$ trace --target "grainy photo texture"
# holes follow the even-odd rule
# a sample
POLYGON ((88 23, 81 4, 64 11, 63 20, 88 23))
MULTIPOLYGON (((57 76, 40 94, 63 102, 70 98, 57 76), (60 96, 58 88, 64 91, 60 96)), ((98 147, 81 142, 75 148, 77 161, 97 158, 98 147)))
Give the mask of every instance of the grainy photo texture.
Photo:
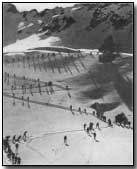
POLYGON ((133 10, 133 3, 3 3, 3 66, 3 165, 103 165, 133 165, 133 123, 134 119, 133 96, 133 10))

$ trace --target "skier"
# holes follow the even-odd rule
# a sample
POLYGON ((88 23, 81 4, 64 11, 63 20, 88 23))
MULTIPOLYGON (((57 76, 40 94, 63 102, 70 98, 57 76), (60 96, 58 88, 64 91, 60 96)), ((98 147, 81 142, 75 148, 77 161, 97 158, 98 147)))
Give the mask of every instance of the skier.
POLYGON ((49 81, 48 84, 48 86, 52 86, 53 85, 52 81, 49 81))
POLYGON ((88 126, 87 131, 87 133, 90 137, 90 128, 88 126))
POLYGON ((14 166, 15 162, 15 153, 12 152, 12 163, 14 166))
POLYGON ((95 116, 95 111, 93 111, 93 115, 95 116))
POLYGON ((14 73, 14 85, 16 85, 16 75, 14 73))
POLYGON ((16 140, 16 136, 15 134, 12 138, 12 143, 15 144, 16 140))
POLYGON ((72 113, 72 105, 70 105, 70 110, 72 113))
POLYGON ((69 89, 68 84, 66 87, 65 87, 68 92, 69 89))
POLYGON ((100 129, 99 126, 99 122, 96 123, 96 128, 100 129))
POLYGON ((69 146, 67 142, 67 136, 64 136, 64 142, 65 146, 69 146))
POLYGON ((88 115, 87 111, 88 110, 84 109, 84 113, 87 115, 88 115))
POLYGON ((93 56, 92 52, 91 51, 90 54, 92 58, 93 56))
POLYGON ((29 97, 28 95, 27 100, 28 104, 28 108, 30 108, 29 97))
POLYGON ((15 93, 13 93, 13 106, 15 106, 15 93))
POLYGON ((9 148, 7 154, 8 159, 11 160, 12 160, 12 152, 11 148, 9 148))
POLYGON ((6 136, 6 137, 3 141, 4 150, 7 154, 10 148, 9 141, 10 136, 6 136))
POLYGON ((128 122, 128 128, 132 127, 131 126, 131 122, 129 120, 128 122))
POLYGON ((93 127, 94 124, 91 122, 89 125, 89 129, 92 130, 94 130, 93 127))
POLYGON ((25 131, 23 135, 23 139, 25 143, 27 140, 27 131, 25 131))
POLYGON ((22 102, 22 106, 24 106, 24 97, 22 96, 21 98, 22 102))
POLYGON ((68 92, 68 97, 71 98, 71 95, 69 91, 68 92))
POLYGON ((108 126, 112 126, 112 124, 111 119, 108 119, 108 126))
POLYGON ((16 140, 16 142, 20 143, 21 139, 21 135, 20 134, 16 140))
POLYGON ((18 164, 18 158, 16 154, 15 157, 15 164, 18 164))
POLYGON ((94 131, 93 135, 95 142, 96 140, 96 133, 94 131))
POLYGON ((17 157, 19 146, 19 144, 17 142, 15 145, 15 153, 17 157))
POLYGON ((70 110, 73 116, 74 115, 75 115, 74 111, 73 110, 72 105, 70 105, 70 110))
POLYGON ((102 116, 102 119, 105 123, 106 121, 106 116, 102 116))
POLYGON ((65 87, 68 92, 68 97, 71 98, 71 95, 69 91, 69 86, 68 85, 65 87))
POLYGON ((82 113, 81 108, 79 106, 78 110, 81 115, 82 113))
POLYGON ((84 131, 86 131, 86 126, 88 126, 84 123, 83 127, 84 125, 84 131))
POLYGON ((21 158, 19 157, 17 157, 17 164, 20 165, 21 163, 21 158))
POLYGON ((30 84, 30 87, 29 85, 31 95, 33 96, 32 88, 32 84, 30 84))

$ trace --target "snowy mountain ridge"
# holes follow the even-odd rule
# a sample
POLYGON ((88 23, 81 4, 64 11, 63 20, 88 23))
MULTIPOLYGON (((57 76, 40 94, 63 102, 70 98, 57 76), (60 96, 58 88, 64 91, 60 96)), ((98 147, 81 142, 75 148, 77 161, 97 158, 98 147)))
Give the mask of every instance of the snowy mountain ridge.
POLYGON ((77 4, 72 7, 63 8, 61 7, 57 7, 53 9, 46 9, 46 3, 45 6, 45 10, 39 12, 35 9, 30 11, 19 12, 13 4, 7 3, 3 3, 3 15, 4 19, 3 21, 4 27, 3 31, 4 35, 3 42, 4 46, 14 43, 19 39, 20 40, 27 38, 35 34, 42 40, 50 37, 51 36, 55 36, 60 39, 60 43, 55 44, 73 48, 97 49, 109 35, 112 35, 115 41, 118 45, 121 52, 132 53, 132 31, 133 27, 132 22, 133 17, 132 10, 132 3, 90 3, 86 4, 86 3, 77 4))

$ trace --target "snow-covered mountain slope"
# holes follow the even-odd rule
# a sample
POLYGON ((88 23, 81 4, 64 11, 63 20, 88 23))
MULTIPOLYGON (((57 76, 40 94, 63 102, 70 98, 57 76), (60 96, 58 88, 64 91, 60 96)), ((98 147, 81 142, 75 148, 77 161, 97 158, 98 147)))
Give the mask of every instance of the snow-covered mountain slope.
MULTIPOLYGON (((19 157, 21 157, 21 165, 133 165, 133 126, 134 122, 133 113, 133 68, 132 35, 132 4, 128 3, 96 3, 86 4, 88 3, 77 4, 73 7, 63 8, 46 9, 40 13, 35 9, 30 11, 18 12, 14 5, 5 3, 3 4, 4 10, 4 27, 3 72, 3 137, 8 136, 12 139, 14 135, 18 136, 27 131, 27 142, 22 141, 19 144, 19 157), (110 39, 116 43, 119 53, 113 61, 108 63, 102 63, 99 59, 103 51, 99 49, 103 46, 115 49, 112 54, 116 53, 115 46, 106 39, 110 39), (115 116, 122 112, 124 112, 131 126, 120 126, 115 123, 115 116), (94 130, 97 134, 95 140, 92 133, 90 137, 83 129, 84 122, 88 126, 90 122, 94 123, 94 130), (96 110, 93 106, 97 102, 102 114, 101 119, 105 116, 106 122, 97 117, 96 110), (64 141, 64 136, 67 136, 69 146, 65 146, 64 141), (113 126, 108 126, 108 119, 111 119, 113 126), (101 129, 95 128, 98 121, 101 129), (72 104, 73 111, 69 111, 72 104), (88 113, 83 113, 85 108, 88 113), (82 111, 77 111, 80 107, 82 111), (53 83, 52 87, 48 85, 53 83)), ((8 159, 7 155, 4 151, 3 165, 11 165, 11 160, 8 159)), ((15 152, 15 145, 10 142, 11 147, 15 152)))
MULTIPOLYGON (((33 87, 32 91, 33 95, 30 94, 30 90, 29 87, 24 95, 25 100, 29 96, 30 100, 37 102, 35 104, 30 102, 30 107, 29 109, 26 101, 22 107, 22 101, 17 99, 15 101, 15 106, 13 106, 13 98, 5 97, 4 95, 3 103, 4 101, 3 120, 4 120, 3 127, 3 136, 10 135, 10 136, 17 135, 21 135, 24 131, 28 131, 28 139, 25 143, 21 141, 19 149, 19 154, 22 160, 20 164, 25 165, 69 165, 133 165, 133 130, 114 125, 113 127, 108 127, 108 124, 100 120, 91 114, 95 110, 90 107, 94 102, 104 103, 105 105, 114 104, 109 110, 105 111, 105 116, 114 122, 115 115, 116 115, 123 111, 131 122, 131 126, 133 126, 133 113, 122 100, 121 96, 114 86, 113 71, 108 71, 107 67, 99 63, 97 57, 93 57, 89 54, 83 55, 80 61, 76 53, 75 67, 72 59, 67 61, 66 67, 67 71, 65 69, 63 65, 63 60, 57 53, 56 57, 56 61, 51 56, 51 63, 46 59, 43 61, 39 60, 39 64, 37 63, 37 59, 35 56, 36 71, 33 67, 32 61, 30 59, 30 68, 26 62, 23 68, 22 62, 14 64, 10 63, 4 66, 4 72, 9 72, 10 76, 16 74, 16 77, 20 77, 20 79, 16 81, 17 88, 20 88, 23 83, 21 80, 23 76, 29 79, 39 79, 44 82, 51 81, 58 86, 53 86, 54 93, 49 95, 45 91, 45 87, 42 87, 43 83, 41 81, 41 86, 42 94, 39 93, 38 88, 33 87), (94 129, 97 122, 100 124, 101 130, 95 129, 97 135, 96 142, 93 137, 89 137, 83 129, 83 125, 85 122, 88 126, 90 122, 94 122, 94 129), (67 108, 71 105, 77 110, 80 106, 83 111, 85 107, 89 115, 78 113, 76 110, 74 116, 69 109, 58 108, 58 106, 67 108), (63 142, 63 137, 67 134, 69 146, 65 146, 63 142), (68 97, 68 92, 62 88, 66 86, 67 84, 70 88, 71 97, 68 97), (47 102, 53 106, 46 106, 47 102), (54 65, 54 73, 52 70, 52 65, 54 65), (60 71, 58 71, 58 66, 60 66, 60 71), (42 105, 37 103, 39 102, 44 104, 42 105), (68 71, 71 70, 72 74, 68 71)), ((11 94, 11 86, 4 83, 4 93, 7 93, 11 94)), ((22 97, 22 90, 16 90, 16 97, 22 97)), ((29 56, 37 55, 38 51, 34 51, 33 53, 24 53, 29 56)), ((4 165, 9 164, 4 155, 4 165)), ((10 77, 10 84, 13 84, 14 79, 10 77)), ((7 56, 10 58, 19 56, 19 54, 12 56, 7 56)), ((33 82, 28 82, 26 78, 27 85, 33 82)), ((36 85, 35 80, 32 84, 36 85)), ((113 64, 109 64, 111 68, 113 64)), ((41 54, 42 50, 38 52, 41 54)))
POLYGON ((25 52, 26 50, 39 47, 52 46, 54 44, 56 44, 61 41, 60 40, 58 37, 51 37, 53 36, 46 38, 48 39, 40 39, 40 37, 36 34, 34 34, 24 39, 18 40, 14 43, 6 46, 3 48, 3 52, 5 53, 10 52, 25 52))

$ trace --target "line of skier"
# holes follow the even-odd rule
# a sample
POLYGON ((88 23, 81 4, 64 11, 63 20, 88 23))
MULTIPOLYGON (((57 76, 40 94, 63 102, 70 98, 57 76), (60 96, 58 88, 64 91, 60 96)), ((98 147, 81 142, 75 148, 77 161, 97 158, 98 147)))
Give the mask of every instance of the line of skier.
MULTIPOLYGON (((109 118, 107 122, 106 116, 102 115, 100 118, 99 114, 98 116, 99 112, 92 111, 92 115, 97 117, 99 119, 109 124, 107 125, 110 127, 114 126, 113 125, 111 119, 109 118)), ((81 107, 79 107, 77 111, 81 114, 80 115, 84 114, 87 115, 89 114, 85 108, 82 112, 81 107)), ((77 110, 73 109, 72 105, 70 105, 70 109, 69 107, 71 113, 73 114, 71 115, 75 115, 75 111, 77 110)))
MULTIPOLYGON (((78 111, 81 115, 82 114, 88 115, 87 110, 85 108, 82 112, 81 106, 80 108, 79 106, 78 111)), ((70 105, 69 110, 70 108, 70 113, 71 111, 72 115, 75 115, 75 111, 77 110, 73 109, 72 105, 70 105)))
POLYGON ((16 139, 16 135, 14 135, 11 139, 11 136, 6 136, 3 140, 3 149, 7 156, 8 160, 12 162, 12 165, 20 165, 21 163, 21 157, 19 155, 19 145, 21 142, 22 141, 26 142, 27 140, 27 131, 25 131, 22 136, 20 134, 16 139))

